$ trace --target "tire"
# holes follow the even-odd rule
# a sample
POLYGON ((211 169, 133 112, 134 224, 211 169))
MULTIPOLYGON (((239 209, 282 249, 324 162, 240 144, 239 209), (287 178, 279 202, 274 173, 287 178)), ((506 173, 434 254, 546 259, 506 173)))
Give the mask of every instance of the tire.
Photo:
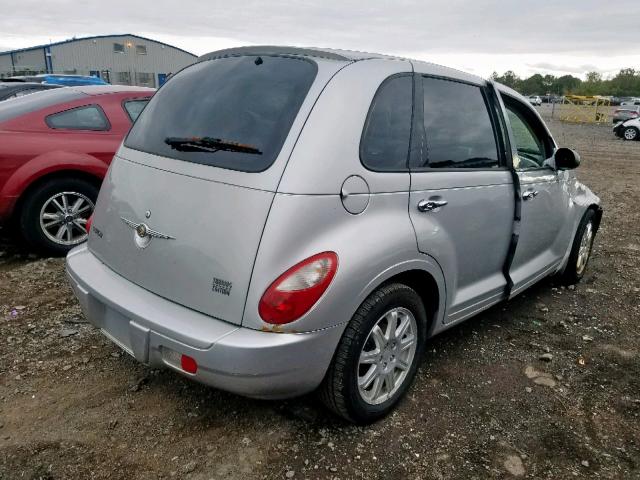
POLYGON ((593 209, 589 209, 584 215, 577 229, 567 264, 566 268, 560 277, 561 284, 572 285, 578 283, 584 275, 590 257, 597 228, 596 221, 596 213, 593 209), (586 259, 583 255, 586 254, 586 259))
POLYGON ((86 180, 75 178, 55 178, 47 181, 28 194, 21 208, 19 218, 19 228, 26 241, 34 248, 43 253, 51 255, 64 255, 72 248, 86 240, 86 234, 82 233, 81 227, 93 212, 99 189, 96 185, 86 180), (63 214, 56 204, 64 207, 64 200, 71 209, 79 199, 84 200, 79 206, 78 213, 69 213, 63 214), (63 228, 63 238, 57 240, 56 235, 63 228), (50 218, 56 215, 60 216, 57 220, 50 218), (72 234, 66 233, 69 228, 72 234), (46 224, 52 225, 47 229, 46 224), (50 219, 44 218, 46 214, 50 219))
POLYGON ((626 127, 622 132, 622 137, 626 140, 632 141, 634 140, 638 140, 639 136, 639 130, 634 127, 626 127))
POLYGON ((319 391, 323 403, 333 412, 351 422, 359 424, 368 424, 384 416, 392 410, 407 391, 415 376, 425 343, 427 327, 427 314, 421 299, 415 291, 404 284, 394 283, 382 287, 370 295, 357 310, 344 332, 319 391), (389 330, 382 326, 392 324, 386 320, 393 317, 392 312, 397 313, 396 333, 406 320, 409 324, 404 334, 402 330, 400 338, 390 340, 386 334, 382 339, 373 332, 375 326, 380 326, 378 333, 388 334, 389 330), (368 386, 368 390, 360 390, 357 380, 366 378, 373 370, 378 380, 373 380, 368 386), (402 351, 400 346, 409 344, 411 330, 415 349, 411 346, 402 351), (371 364, 360 364, 361 354, 368 355, 371 364), (388 343, 390 349, 379 348, 378 340, 388 343), (382 380, 376 372, 389 372, 393 372, 382 380), (379 397, 375 396, 376 383, 381 384, 379 397), (389 388, 389 383, 384 381, 394 382, 394 388, 389 388), (411 315, 416 322, 411 323, 411 315))

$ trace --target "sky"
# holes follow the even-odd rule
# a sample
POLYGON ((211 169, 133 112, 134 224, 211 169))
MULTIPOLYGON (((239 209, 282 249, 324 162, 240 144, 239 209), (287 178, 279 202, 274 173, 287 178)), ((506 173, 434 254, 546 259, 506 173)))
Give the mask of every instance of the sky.
POLYGON ((31 46, 70 38, 104 34, 133 33, 165 42, 200 55, 217 49, 256 44, 329 47, 398 55, 438 63, 486 77, 494 71, 512 70, 524 77, 535 73, 559 75, 570 74, 581 77, 588 71, 598 71, 606 78, 622 68, 640 69, 640 2, 636 0, 618 0, 614 2, 595 0, 528 1, 524 0, 451 0, 447 1, 415 0, 318 0, 296 1, 268 0, 205 1, 187 0, 149 0, 145 2, 133 0, 86 1, 68 0, 0 0, 0 51, 31 46))

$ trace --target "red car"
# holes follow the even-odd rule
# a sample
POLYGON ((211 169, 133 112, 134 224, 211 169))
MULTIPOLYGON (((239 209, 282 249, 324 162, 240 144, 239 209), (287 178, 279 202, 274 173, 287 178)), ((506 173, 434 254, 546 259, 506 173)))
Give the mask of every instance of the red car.
POLYGON ((35 248, 54 254, 63 254, 87 238, 86 222, 93 210, 100 186, 113 156, 131 125, 156 90, 147 88, 115 86, 62 87, 0 102, 0 223, 16 225, 26 240, 35 248))

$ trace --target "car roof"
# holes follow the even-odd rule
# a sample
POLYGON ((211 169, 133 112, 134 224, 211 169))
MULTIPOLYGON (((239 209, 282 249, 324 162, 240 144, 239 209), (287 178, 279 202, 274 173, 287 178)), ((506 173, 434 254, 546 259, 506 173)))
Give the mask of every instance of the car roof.
POLYGON ((302 56, 348 62, 356 62, 376 59, 409 61, 414 64, 422 66, 423 73, 429 74, 431 70, 434 75, 445 74, 451 78, 478 83, 487 81, 481 77, 452 68, 428 62, 397 56, 351 50, 311 47, 299 47, 264 45, 229 48, 211 52, 198 58, 197 62, 234 56, 251 55, 281 55, 302 56))
POLYGON ((231 56, 254 55, 282 55, 307 56, 348 62, 368 59, 373 58, 393 58, 378 54, 371 54, 363 52, 333 49, 325 49, 313 47, 302 48, 298 47, 263 45, 256 46, 236 47, 214 51, 199 57, 197 62, 218 58, 222 58, 231 56))
POLYGON ((132 86, 110 85, 87 85, 85 86, 70 86, 64 88, 70 88, 87 95, 99 95, 115 93, 140 93, 142 94, 147 93, 151 95, 155 92, 154 88, 132 86))
MULTIPOLYGON (((36 82, 10 82, 0 81, 0 87, 11 87, 15 88, 34 87, 42 87, 43 85, 42 83, 36 82)), ((48 85, 44 87, 46 88, 51 87, 58 87, 56 86, 48 85)))

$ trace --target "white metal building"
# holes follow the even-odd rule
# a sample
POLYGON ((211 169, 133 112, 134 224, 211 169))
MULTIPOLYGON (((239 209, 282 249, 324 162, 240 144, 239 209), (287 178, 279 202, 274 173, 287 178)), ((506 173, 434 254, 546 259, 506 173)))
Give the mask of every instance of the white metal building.
POLYGON ((43 73, 95 75, 112 84, 158 87, 164 82, 169 74, 174 73, 195 61, 197 57, 189 52, 158 41, 131 34, 86 37, 0 53, 0 78, 16 75, 43 73))

